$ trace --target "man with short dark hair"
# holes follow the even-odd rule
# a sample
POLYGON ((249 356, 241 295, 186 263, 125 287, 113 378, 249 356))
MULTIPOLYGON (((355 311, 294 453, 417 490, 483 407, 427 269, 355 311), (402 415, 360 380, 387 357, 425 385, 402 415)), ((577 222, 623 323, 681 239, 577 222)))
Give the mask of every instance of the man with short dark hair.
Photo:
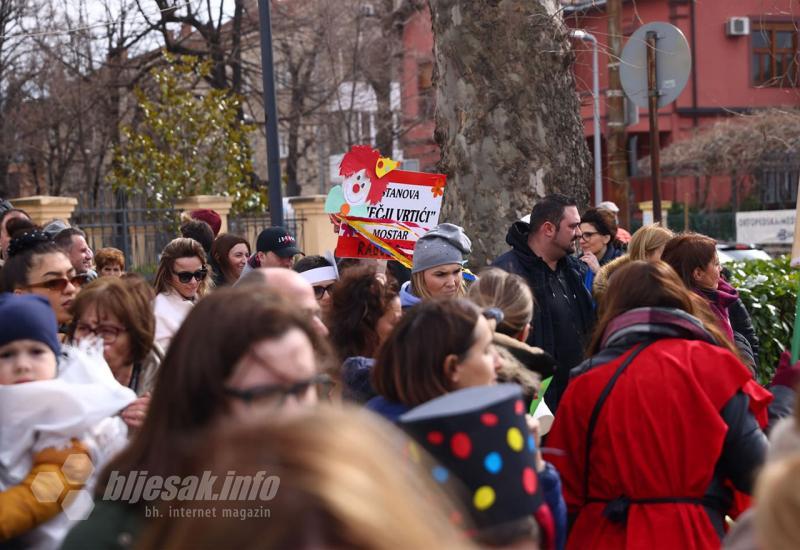
POLYGON ((254 269, 261 267, 270 267, 291 268, 295 256, 303 253, 296 245, 296 239, 284 227, 274 226, 261 231, 256 239, 256 252, 252 254, 242 272, 240 279, 254 269))
POLYGON ((72 227, 68 227, 57 234, 54 239, 55 244, 65 253, 78 274, 85 274, 87 281, 94 280, 98 276, 93 270, 93 259, 94 255, 86 240, 86 236, 84 232, 79 229, 72 227))
POLYGON ((569 370, 581 362, 595 318, 592 300, 582 281, 588 266, 574 257, 575 243, 581 236, 579 211, 575 200, 560 194, 553 194, 544 198, 533 207, 529 224, 522 221, 515 222, 509 230, 505 241, 513 248, 495 260, 494 266, 519 275, 526 279, 535 297, 533 324, 528 343, 541 348, 553 355, 558 364, 552 381, 545 396, 548 405, 554 413, 569 379, 569 370))

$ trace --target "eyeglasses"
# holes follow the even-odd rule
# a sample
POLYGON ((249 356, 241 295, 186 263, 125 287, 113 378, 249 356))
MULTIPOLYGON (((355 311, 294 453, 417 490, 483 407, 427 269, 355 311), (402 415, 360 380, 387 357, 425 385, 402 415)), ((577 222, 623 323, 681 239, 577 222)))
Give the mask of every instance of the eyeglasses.
POLYGON ((85 338, 86 336, 93 335, 98 337, 106 344, 113 344, 121 333, 127 332, 125 328, 106 325, 100 325, 96 327, 93 327, 87 323, 82 322, 78 322, 75 329, 75 336, 78 338, 85 338))
POLYGON ((205 279, 209 271, 205 268, 201 269, 193 272, 184 271, 178 272, 173 272, 178 278, 180 282, 185 284, 190 282, 193 278, 199 282, 205 279))
POLYGON ((63 292, 69 283, 76 287, 80 287, 86 282, 88 275, 86 274, 79 274, 71 277, 61 277, 37 283, 27 285, 27 288, 43 288, 49 291, 58 292, 63 292))
POLYGON ((317 285, 313 286, 314 294, 316 299, 320 301, 326 292, 330 295, 330 290, 334 284, 334 282, 326 286, 317 285))
POLYGON ((581 240, 588 240, 595 235, 597 235, 599 232, 584 231, 580 237, 581 240))
POLYGON ((257 400, 276 400, 275 406, 279 407, 283 405, 288 397, 292 396, 298 399, 302 398, 312 386, 316 389, 318 398, 326 400, 330 398, 333 382, 329 375, 319 374, 309 379, 290 384, 281 384, 258 386, 248 389, 224 388, 224 392, 228 395, 249 404, 257 400))

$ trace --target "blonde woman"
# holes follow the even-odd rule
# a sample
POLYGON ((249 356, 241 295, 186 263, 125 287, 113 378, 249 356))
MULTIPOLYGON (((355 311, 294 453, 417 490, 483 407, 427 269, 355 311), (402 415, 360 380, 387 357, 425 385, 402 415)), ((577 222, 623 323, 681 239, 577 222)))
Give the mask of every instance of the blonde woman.
POLYGON ((523 342, 527 340, 530 333, 530 325, 533 315, 534 302, 532 293, 528 285, 522 277, 497 268, 488 268, 481 271, 479 279, 470 287, 468 298, 483 308, 499 308, 503 314, 503 320, 496 325, 496 331, 523 342))
MULTIPOLYGON (((394 428, 366 411, 336 407, 321 407, 316 410, 271 422, 235 426, 221 425, 215 433, 203 439, 193 453, 197 473, 209 470, 223 479, 228 471, 257 480, 260 473, 280 480, 272 500, 224 500, 186 503, 188 513, 204 505, 217 510, 215 515, 188 514, 167 518, 167 510, 143 537, 141 548, 358 548, 366 550, 387 550, 399 548, 475 548, 459 531, 468 520, 434 484, 422 450, 394 428), (254 513, 264 509, 269 511, 268 519, 258 519, 254 513)), ((178 508, 183 503, 175 502, 170 507, 178 508)))
POLYGON ((471 250, 471 242, 461 227, 453 224, 443 223, 432 229, 417 241, 414 252, 411 280, 403 284, 400 291, 401 304, 404 309, 431 298, 450 298, 463 297, 466 293, 466 287, 463 277, 463 267, 471 250))
POLYGON ((659 223, 644 226, 634 233, 628 246, 628 254, 632 260, 656 261, 660 259, 666 244, 674 235, 672 231, 664 227, 659 223))
POLYGON ((530 336, 534 305, 533 296, 527 283, 519 276, 497 268, 487 268, 481 272, 480 276, 470 288, 468 294, 469 299, 485 310, 493 308, 499 309, 502 315, 496 326, 493 340, 499 351, 503 366, 498 374, 498 380, 518 383, 524 388, 526 397, 530 401, 539 389, 539 375, 545 379, 552 374, 555 363, 554 359, 540 348, 531 346, 526 343, 530 336))
POLYGON ((211 283, 205 253, 199 242, 188 238, 178 238, 170 242, 163 250, 154 283, 156 295, 154 303, 154 312, 156 320, 156 328, 155 341, 166 351, 172 338, 196 302, 205 295, 211 283))
POLYGON ((654 261, 659 261, 666 244, 675 234, 658 223, 644 226, 635 232, 628 246, 627 255, 621 256, 602 266, 594 278, 592 290, 593 296, 599 307, 608 286, 608 280, 613 273, 633 260, 654 261))

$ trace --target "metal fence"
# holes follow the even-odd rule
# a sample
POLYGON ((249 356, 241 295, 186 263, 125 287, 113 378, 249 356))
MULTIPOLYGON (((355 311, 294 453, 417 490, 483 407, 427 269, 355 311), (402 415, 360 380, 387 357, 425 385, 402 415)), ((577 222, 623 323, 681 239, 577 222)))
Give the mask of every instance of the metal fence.
POLYGON ((144 197, 120 191, 101 190, 96 198, 87 193, 78 197, 78 205, 72 216, 72 224, 86 232, 89 245, 95 251, 103 247, 115 247, 122 251, 125 257, 127 270, 139 272, 148 277, 155 273, 160 252, 177 235, 179 212, 173 209, 148 207, 144 197))
MULTIPOLYGON (((731 212, 690 213, 688 230, 706 235, 721 241, 735 241, 736 235, 735 213, 731 212)), ((685 224, 686 221, 683 213, 672 213, 667 216, 667 226, 674 231, 682 231, 686 229, 685 224)), ((640 228, 642 224, 637 220, 631 223, 631 233, 640 228)))
MULTIPOLYGON (((89 192, 78 196, 78 205, 71 218, 71 223, 86 232, 88 245, 95 251, 104 247, 113 247, 122 251, 125 257, 127 270, 138 272, 149 278, 155 274, 161 252, 168 243, 179 235, 179 225, 180 211, 172 208, 149 208, 143 196, 130 194, 124 191, 101 190, 95 198, 89 192)), ((240 235, 247 239, 254 251, 258 234, 264 229, 271 226, 270 214, 251 214, 228 218, 228 232, 240 235)), ((295 237, 300 248, 304 247, 304 218, 288 210, 283 224, 295 237)))

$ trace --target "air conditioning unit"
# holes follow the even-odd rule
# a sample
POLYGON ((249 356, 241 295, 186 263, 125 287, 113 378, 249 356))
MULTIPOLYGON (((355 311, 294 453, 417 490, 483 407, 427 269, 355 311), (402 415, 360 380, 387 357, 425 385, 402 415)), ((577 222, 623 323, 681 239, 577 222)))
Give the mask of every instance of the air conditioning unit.
POLYGON ((750 22, 748 17, 731 17, 726 23, 726 36, 748 36, 750 33, 750 22))

